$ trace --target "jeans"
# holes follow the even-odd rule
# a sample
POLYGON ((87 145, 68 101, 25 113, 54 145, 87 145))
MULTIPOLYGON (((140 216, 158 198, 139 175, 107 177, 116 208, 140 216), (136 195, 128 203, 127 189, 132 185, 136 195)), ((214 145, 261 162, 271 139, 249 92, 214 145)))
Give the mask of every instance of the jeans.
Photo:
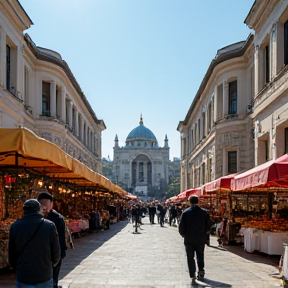
POLYGON ((53 279, 51 279, 48 281, 36 284, 25 284, 18 281, 16 283, 16 288, 53 288, 53 279))
POLYGON ((195 277, 196 270, 195 255, 196 252, 198 271, 204 271, 204 252, 205 244, 200 244, 202 245, 185 245, 187 258, 189 273, 191 278, 195 277))

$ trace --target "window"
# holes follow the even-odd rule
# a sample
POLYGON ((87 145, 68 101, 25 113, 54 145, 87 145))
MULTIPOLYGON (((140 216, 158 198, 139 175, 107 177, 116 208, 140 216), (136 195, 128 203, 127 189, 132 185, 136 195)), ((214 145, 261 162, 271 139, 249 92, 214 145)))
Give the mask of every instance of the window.
POLYGON ((202 129, 202 134, 203 132, 202 137, 203 138, 207 137, 206 136, 206 118, 205 113, 202 113, 202 126, 203 124, 202 129))
POLYGON ((237 80, 230 82, 229 83, 229 109, 228 114, 237 114, 237 80))
POLYGON ((206 174, 205 171, 206 173, 205 168, 205 163, 203 163, 202 166, 201 170, 202 169, 201 173, 202 171, 202 180, 200 184, 203 185, 205 182, 205 178, 206 174))
POLYGON ((11 80, 11 50, 10 46, 6 45, 6 86, 7 90, 11 91, 10 90, 11 80))
POLYGON ((288 63, 288 22, 287 20, 284 24, 284 64, 287 65, 288 63))
POLYGON ((45 116, 50 117, 50 83, 42 81, 42 116, 45 116))
POLYGON ((285 128, 285 153, 288 153, 288 128, 285 128))
POLYGON ((267 162, 269 159, 269 147, 268 140, 266 140, 264 141, 265 147, 265 158, 267 162))
POLYGON ((237 151, 228 151, 228 172, 229 174, 234 173, 238 172, 237 171, 237 151))
POLYGON ((269 57, 269 48, 268 44, 265 48, 265 83, 269 83, 270 77, 270 72, 269 57))
POLYGON ((71 127, 73 132, 77 131, 76 130, 76 124, 75 126, 76 122, 76 112, 75 108, 72 108, 72 127, 71 127))
POLYGON ((139 181, 142 182, 144 181, 144 164, 145 163, 141 162, 139 164, 139 181))

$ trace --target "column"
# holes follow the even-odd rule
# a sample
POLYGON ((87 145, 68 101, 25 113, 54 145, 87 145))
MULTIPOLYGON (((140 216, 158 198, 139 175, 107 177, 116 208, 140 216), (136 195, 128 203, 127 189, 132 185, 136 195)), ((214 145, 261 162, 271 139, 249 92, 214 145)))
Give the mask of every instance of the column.
POLYGON ((56 118, 56 85, 55 81, 54 81, 50 83, 50 116, 54 118, 56 118))
POLYGON ((72 122, 73 124, 72 118, 73 114, 72 111, 73 107, 73 103, 72 100, 69 99, 67 103, 68 103, 68 108, 69 118, 68 116, 69 120, 69 123, 67 123, 70 129, 72 128, 72 122))
POLYGON ((6 82, 5 68, 6 58, 6 34, 3 28, 0 28, 0 86, 5 86, 6 82))
POLYGON ((79 125, 78 116, 79 114, 77 109, 75 109, 75 127, 73 128, 75 128, 74 132, 75 130, 75 135, 78 136, 79 136, 79 125))
POLYGON ((84 129, 84 122, 82 117, 80 114, 80 120, 79 118, 80 122, 80 123, 79 127, 80 125, 79 136, 80 140, 84 143, 83 131, 84 129))
POLYGON ((259 121, 257 119, 254 124, 254 146, 255 152, 254 154, 255 168, 258 164, 259 166, 258 161, 258 154, 259 152, 258 141, 259 125, 259 121))
POLYGON ((273 24, 271 33, 269 34, 271 35, 270 38, 270 63, 269 63, 271 68, 270 69, 270 79, 273 79, 277 74, 277 26, 278 20, 276 20, 273 24))
POLYGON ((66 123, 66 88, 64 87, 62 87, 61 94, 61 113, 60 118, 63 123, 66 123))
POLYGON ((215 85, 214 90, 214 101, 213 105, 214 103, 213 111, 214 109, 213 118, 213 123, 212 128, 214 125, 214 123, 216 123, 218 119, 217 115, 218 113, 217 105, 218 103, 218 87, 219 86, 215 85))
POLYGON ((20 46, 17 47, 16 74, 15 94, 15 95, 22 100, 24 100, 24 75, 23 70, 24 72, 23 54, 23 47, 21 42, 20 46))
POLYGON ((256 45, 254 55, 254 70, 255 68, 254 73, 255 73, 254 78, 254 90, 255 90, 254 92, 256 96, 259 92, 259 72, 258 74, 259 68, 259 45, 256 45))
POLYGON ((228 107, 229 101, 228 96, 229 98, 228 93, 228 85, 227 80, 224 80, 223 85, 223 116, 227 115, 229 110, 228 107))

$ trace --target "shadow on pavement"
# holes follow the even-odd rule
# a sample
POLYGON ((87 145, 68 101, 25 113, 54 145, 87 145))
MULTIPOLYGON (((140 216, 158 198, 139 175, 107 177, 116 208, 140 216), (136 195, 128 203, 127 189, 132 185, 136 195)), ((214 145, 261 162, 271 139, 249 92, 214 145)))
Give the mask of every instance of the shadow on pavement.
POLYGON ((222 247, 215 245, 217 243, 215 235, 210 237, 212 243, 209 247, 213 249, 223 250, 223 253, 228 252, 232 253, 244 259, 258 263, 260 263, 270 265, 277 268, 278 269, 280 257, 282 257, 279 255, 270 255, 256 251, 252 253, 246 252, 244 249, 244 245, 242 244, 234 244, 232 243, 228 245, 225 245, 222 247))
POLYGON ((276 255, 270 255, 256 251, 252 252, 254 253, 249 253, 245 251, 243 245, 237 244, 231 244, 223 247, 229 252, 237 255, 247 260, 248 260, 259 263, 266 264, 273 266, 278 268, 279 264, 280 256, 276 255))
POLYGON ((214 281, 206 278, 205 277, 203 281, 206 281, 201 283, 196 282, 196 286, 195 284, 191 285, 194 287, 222 287, 224 288, 233 287, 229 284, 224 283, 216 281, 214 281))
POLYGON ((86 258, 92 253, 99 248, 106 242, 113 237, 129 224, 129 221, 121 221, 109 226, 111 228, 108 230, 102 231, 98 231, 73 240, 75 248, 67 251, 67 257, 63 261, 61 266, 59 279, 64 278, 68 274, 76 267, 86 258))

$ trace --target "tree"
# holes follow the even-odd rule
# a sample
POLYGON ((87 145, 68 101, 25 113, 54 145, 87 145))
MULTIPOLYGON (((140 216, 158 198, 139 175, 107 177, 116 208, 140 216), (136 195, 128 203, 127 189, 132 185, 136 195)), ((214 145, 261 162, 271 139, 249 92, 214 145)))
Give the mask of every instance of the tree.
POLYGON ((171 197, 178 195, 180 192, 180 178, 178 177, 173 177, 173 181, 171 178, 172 182, 168 185, 165 195, 165 198, 168 199, 171 197))

